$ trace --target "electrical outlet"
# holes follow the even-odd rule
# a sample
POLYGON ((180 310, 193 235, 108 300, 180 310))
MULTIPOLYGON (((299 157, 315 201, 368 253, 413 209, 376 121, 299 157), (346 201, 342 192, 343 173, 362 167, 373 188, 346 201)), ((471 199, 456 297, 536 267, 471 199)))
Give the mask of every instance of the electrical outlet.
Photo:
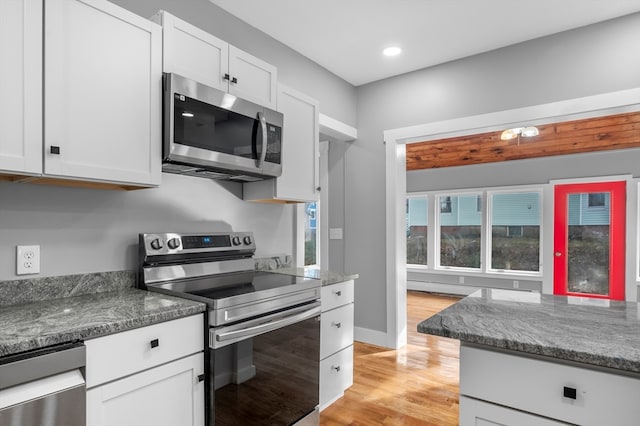
POLYGON ((519 281, 517 280, 513 280, 513 288, 515 289, 519 289, 519 281))
POLYGON ((460 284, 464 284, 465 280, 465 277, 464 276, 460 276, 459 278, 459 282, 460 284))
POLYGON ((16 275, 35 274, 40 273, 40 245, 32 245, 26 246, 17 246, 16 255, 16 275))

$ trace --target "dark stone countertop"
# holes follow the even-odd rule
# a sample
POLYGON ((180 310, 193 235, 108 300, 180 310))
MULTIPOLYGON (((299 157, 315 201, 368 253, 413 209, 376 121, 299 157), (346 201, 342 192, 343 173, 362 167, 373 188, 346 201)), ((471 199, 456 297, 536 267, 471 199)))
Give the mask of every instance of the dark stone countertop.
POLYGON ((351 273, 339 273, 315 268, 295 267, 285 267, 270 270, 270 272, 278 273, 288 275, 317 279, 321 280, 322 286, 335 284, 341 282, 357 279, 360 275, 351 273))
POLYGON ((352 273, 340 273, 312 267, 298 267, 292 266, 292 256, 282 254, 263 257, 255 258, 255 269, 259 271, 266 271, 301 277, 317 279, 321 280, 322 286, 329 285, 351 280, 357 279, 360 275, 352 273))
POLYGON ((200 313, 205 311, 207 305, 189 300, 131 288, 133 275, 128 273, 108 273, 104 274, 88 274, 55 278, 41 278, 30 280, 0 282, 0 357, 66 342, 84 340, 200 313))
POLYGON ((421 322, 418 326, 418 332, 457 339, 463 342, 539 355, 596 366, 612 368, 636 373, 640 373, 640 304, 636 302, 613 301, 589 298, 560 296, 509 290, 484 289, 479 290, 437 314, 421 322))

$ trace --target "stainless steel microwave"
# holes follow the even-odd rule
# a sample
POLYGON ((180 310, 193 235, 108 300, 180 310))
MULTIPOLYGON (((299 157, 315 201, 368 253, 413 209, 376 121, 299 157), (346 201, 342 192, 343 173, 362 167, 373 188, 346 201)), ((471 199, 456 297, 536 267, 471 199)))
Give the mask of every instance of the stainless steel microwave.
POLYGON ((217 179, 226 179, 244 182, 280 176, 282 171, 282 148, 283 114, 237 97, 222 91, 172 73, 164 73, 163 80, 163 172, 217 179))

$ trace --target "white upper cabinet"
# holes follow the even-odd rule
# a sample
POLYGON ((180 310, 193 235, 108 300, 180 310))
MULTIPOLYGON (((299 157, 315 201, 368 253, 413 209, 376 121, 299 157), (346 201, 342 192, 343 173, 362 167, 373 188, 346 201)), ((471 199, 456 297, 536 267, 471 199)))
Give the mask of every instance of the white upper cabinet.
POLYGON ((165 11, 160 11, 151 19, 163 26, 163 71, 177 74, 261 105, 274 109, 276 106, 277 68, 180 19, 165 11))
POLYGON ((0 70, 0 173, 40 174, 42 169, 42 24, 43 2, 36 0, 1 0, 0 5, 0 56, 2 63, 0 70))
POLYGON ((243 184, 244 199, 251 201, 313 202, 319 200, 319 104, 317 100, 287 86, 279 84, 278 89, 277 110, 284 115, 282 150, 282 175, 277 178, 243 184))
POLYGON ((45 84, 44 173, 49 176, 94 181, 129 183, 136 185, 159 185, 161 175, 161 83, 162 77, 161 27, 105 0, 47 0, 45 12, 45 84))

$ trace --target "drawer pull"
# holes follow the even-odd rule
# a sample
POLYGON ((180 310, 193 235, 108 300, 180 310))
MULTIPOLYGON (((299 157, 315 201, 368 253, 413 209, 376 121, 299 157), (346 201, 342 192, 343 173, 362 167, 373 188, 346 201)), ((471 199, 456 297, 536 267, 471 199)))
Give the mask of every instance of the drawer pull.
POLYGON ((198 378, 198 382, 201 382, 205 380, 205 374, 201 374, 196 378, 198 378))
POLYGON ((334 292, 336 296, 341 296, 342 294, 342 292, 343 291, 339 290, 334 292))
POLYGON ((332 326, 335 326, 337 328, 341 328, 341 322, 332 322, 332 326))
POLYGON ((150 341, 150 345, 152 349, 155 348, 159 346, 159 339, 154 339, 150 341))
POLYGON ((331 369, 337 371, 335 372, 340 372, 340 367, 339 365, 337 366, 332 366, 331 369))
POLYGON ((563 391, 563 397, 571 399, 576 400, 577 396, 577 393, 576 388, 575 388, 564 386, 563 391))

